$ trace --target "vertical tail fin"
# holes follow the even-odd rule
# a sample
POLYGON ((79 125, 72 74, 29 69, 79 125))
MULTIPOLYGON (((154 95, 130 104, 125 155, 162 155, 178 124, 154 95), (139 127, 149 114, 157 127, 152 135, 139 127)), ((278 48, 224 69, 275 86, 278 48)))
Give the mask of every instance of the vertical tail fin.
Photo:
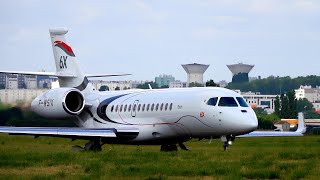
POLYGON ((81 91, 91 91, 92 88, 88 80, 80 69, 74 53, 71 47, 66 43, 65 34, 67 34, 68 30, 69 29, 63 28, 53 28, 49 30, 52 44, 53 51, 56 67, 57 74, 69 76, 74 76, 72 77, 59 77, 59 83, 61 87, 73 87, 78 89, 81 91))
POLYGON ((298 115, 298 127, 296 131, 297 132, 304 134, 306 131, 306 126, 304 118, 304 116, 303 112, 299 112, 298 115))

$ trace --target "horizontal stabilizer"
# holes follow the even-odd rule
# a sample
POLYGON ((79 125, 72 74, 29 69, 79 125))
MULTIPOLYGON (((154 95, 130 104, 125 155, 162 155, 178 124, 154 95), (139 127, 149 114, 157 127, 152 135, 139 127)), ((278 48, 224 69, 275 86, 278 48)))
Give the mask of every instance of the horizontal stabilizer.
MULTIPOLYGON (((62 77, 75 77, 75 75, 68 74, 62 73, 64 74, 57 72, 58 73, 52 72, 36 72, 20 71, 0 71, 0 73, 16 74, 31 75, 45 76, 62 77)), ((119 76, 123 76, 132 75, 130 74, 88 74, 84 76, 91 78, 89 77, 110 77, 119 76)))
POLYGON ((85 76, 89 78, 98 77, 111 77, 120 76, 124 76, 133 75, 131 74, 86 74, 85 76))
POLYGON ((47 127, 0 127, 0 133, 6 133, 18 135, 18 134, 23 135, 47 136, 54 136, 69 137, 86 138, 95 137, 114 138, 118 137, 118 135, 124 134, 128 134, 137 136, 139 132, 139 130, 135 128, 118 128, 120 129, 112 128, 101 128, 97 129, 85 128, 77 128, 47 127))

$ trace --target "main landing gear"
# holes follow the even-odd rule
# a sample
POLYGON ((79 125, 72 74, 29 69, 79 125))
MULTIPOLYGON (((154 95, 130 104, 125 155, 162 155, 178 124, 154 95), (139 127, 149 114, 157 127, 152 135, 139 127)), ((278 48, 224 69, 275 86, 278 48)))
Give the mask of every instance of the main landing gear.
POLYGON ((77 145, 72 147, 72 149, 76 150, 87 151, 100 151, 102 150, 101 146, 104 145, 100 142, 100 138, 95 138, 91 139, 88 143, 86 143, 84 147, 79 146, 77 145))
POLYGON ((228 136, 221 136, 221 140, 224 144, 223 145, 224 151, 227 151, 230 145, 232 145, 232 143, 235 139, 235 137, 231 135, 226 135, 228 136))
MULTIPOLYGON (((178 149, 176 144, 163 144, 165 145, 161 145, 161 147, 160 151, 168 152, 171 151, 177 151, 178 149)), ((179 146, 182 150, 189 151, 189 149, 181 142, 177 144, 179 145, 179 146)))

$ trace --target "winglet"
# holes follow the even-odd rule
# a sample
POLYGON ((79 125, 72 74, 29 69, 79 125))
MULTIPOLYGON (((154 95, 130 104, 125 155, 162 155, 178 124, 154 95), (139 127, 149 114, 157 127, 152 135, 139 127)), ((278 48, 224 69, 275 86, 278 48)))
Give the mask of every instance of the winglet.
POLYGON ((306 126, 304 118, 304 116, 303 112, 299 112, 298 115, 298 127, 296 131, 298 133, 302 133, 303 135, 306 131, 306 126))

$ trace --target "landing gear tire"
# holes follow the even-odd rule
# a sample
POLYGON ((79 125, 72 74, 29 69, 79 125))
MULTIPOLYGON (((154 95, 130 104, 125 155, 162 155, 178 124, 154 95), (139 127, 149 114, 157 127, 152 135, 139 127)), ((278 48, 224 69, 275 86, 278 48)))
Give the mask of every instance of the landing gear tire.
POLYGON ((86 143, 84 147, 79 146, 77 145, 78 146, 74 146, 71 148, 75 150, 88 151, 100 151, 102 150, 101 145, 102 147, 100 140, 100 138, 93 138, 95 139, 91 139, 88 143, 86 143))
POLYGON ((183 143, 178 143, 181 149, 186 151, 190 151, 189 150, 183 143))
POLYGON ((166 152, 173 151, 177 151, 177 146, 174 144, 164 144, 166 145, 161 145, 161 147, 160 151, 166 152))
POLYGON ((223 145, 224 151, 227 151, 230 145, 232 145, 232 143, 235 139, 235 137, 231 135, 226 135, 228 136, 221 136, 221 140, 224 144, 223 145))

